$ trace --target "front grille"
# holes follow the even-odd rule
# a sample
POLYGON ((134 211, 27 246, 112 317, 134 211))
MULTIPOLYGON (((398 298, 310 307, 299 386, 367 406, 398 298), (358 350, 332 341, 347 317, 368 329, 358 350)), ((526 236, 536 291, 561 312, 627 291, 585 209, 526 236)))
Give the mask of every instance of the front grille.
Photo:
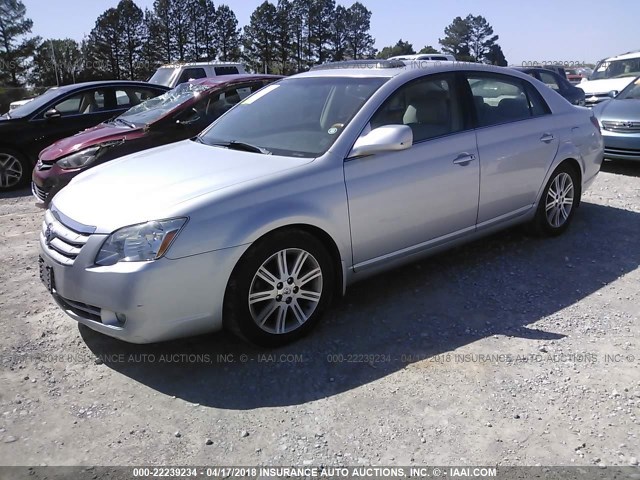
POLYGON ((603 101, 610 98, 608 94, 609 93, 603 93, 601 94, 585 94, 585 101, 587 105, 594 105, 603 101))
POLYGON ((602 121, 603 128, 609 131, 621 133, 640 133, 640 122, 624 121, 602 121))
POLYGON ((97 322, 102 323, 101 316, 101 309, 98 307, 80 302, 73 301, 62 297, 56 293, 56 298, 63 308, 70 311, 80 317, 97 322))
POLYGON ((617 148, 605 147, 604 152, 605 159, 609 155, 621 156, 630 157, 636 157, 640 160, 640 149, 627 149, 617 148))
POLYGON ((75 231, 67 227, 54 217, 50 210, 46 210, 45 218, 42 224, 42 230, 40 236, 40 241, 42 246, 51 257, 56 261, 64 265, 71 266, 83 247, 89 239, 90 235, 75 231))
POLYGON ((43 202, 45 202, 47 196, 45 191, 41 188, 34 182, 32 182, 32 192, 35 197, 39 200, 43 202))
POLYGON ((39 159, 38 160, 36 164, 36 168, 40 171, 43 171, 51 169, 53 167, 53 163, 46 163, 39 159))

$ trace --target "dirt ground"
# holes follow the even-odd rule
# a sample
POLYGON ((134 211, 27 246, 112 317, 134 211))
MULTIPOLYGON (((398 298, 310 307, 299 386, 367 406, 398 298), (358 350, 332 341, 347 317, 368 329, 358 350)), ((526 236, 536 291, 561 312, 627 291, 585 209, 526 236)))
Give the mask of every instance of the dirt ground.
POLYGON ((149 464, 208 465, 634 465, 640 456, 640 269, 640 165, 607 164, 584 200, 568 233, 556 239, 533 239, 515 229, 357 284, 310 336, 284 349, 269 351, 253 348, 224 333, 155 345, 129 345, 80 327, 57 308, 37 278, 38 234, 43 213, 26 190, 0 197, 0 465, 116 465, 149 464))

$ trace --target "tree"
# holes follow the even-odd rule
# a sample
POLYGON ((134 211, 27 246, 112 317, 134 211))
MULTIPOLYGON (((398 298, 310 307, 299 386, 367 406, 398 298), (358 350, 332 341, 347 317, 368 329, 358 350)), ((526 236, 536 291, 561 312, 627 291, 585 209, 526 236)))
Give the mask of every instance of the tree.
POLYGON ((110 78, 120 79, 121 75, 122 55, 124 51, 123 44, 123 40, 120 29, 120 16, 117 8, 110 8, 100 15, 96 21, 95 25, 88 37, 87 44, 87 56, 89 73, 99 78, 109 77, 110 78))
POLYGON ((507 66, 508 63, 501 48, 498 44, 493 44, 490 48, 488 53, 486 54, 485 59, 489 64, 501 66, 507 66))
POLYGON ((34 52, 39 41, 39 37, 25 38, 26 34, 30 33, 33 25, 32 20, 26 18, 26 8, 21 0, 0 0, 0 67, 0 82, 16 87, 22 84, 28 68, 28 59, 34 52))
POLYGON ((443 52, 453 55, 458 61, 473 61, 474 59, 471 55, 470 47, 471 35, 469 21, 458 16, 453 21, 450 25, 444 29, 445 37, 438 40, 442 48, 443 52))
POLYGON ((215 29, 216 11, 212 0, 187 0, 187 4, 189 19, 190 36, 188 57, 195 61, 215 59, 217 52, 215 46, 215 29))
POLYGON ((292 72, 291 59, 294 55, 293 30, 294 32, 293 19, 293 3, 289 0, 278 0, 276 11, 276 23, 274 31, 276 52, 274 60, 278 64, 277 73, 286 75, 292 72))
POLYGON ((352 59, 358 59, 368 57, 373 57, 375 53, 374 45, 375 41, 370 34, 370 23, 372 12, 366 8, 361 2, 355 2, 347 11, 346 21, 347 31, 347 40, 349 48, 349 54, 352 59))
POLYGON ((474 16, 469 13, 465 20, 469 27, 469 47, 471 55, 479 62, 482 61, 486 61, 486 56, 499 38, 499 36, 494 34, 493 28, 491 26, 483 16, 474 16))
POLYGON ((83 67, 83 59, 79 44, 75 40, 69 39, 48 39, 38 46, 34 54, 31 73, 28 79, 36 86, 50 86, 65 85, 74 83, 80 79, 83 67))
POLYGON ((218 7, 215 23, 215 44, 219 55, 219 59, 225 61, 237 61, 240 57, 240 35, 241 31, 238 27, 238 21, 233 11, 228 6, 223 4, 218 7))
POLYGON ((430 45, 424 47, 417 53, 420 54, 435 54, 440 53, 439 51, 432 46, 430 45))
POLYGON ((331 32, 335 9, 335 0, 313 0, 310 7, 308 16, 309 22, 308 26, 309 34, 309 46, 310 60, 314 63, 324 63, 329 60, 330 53, 329 44, 331 37, 331 32))
POLYGON ((123 75, 132 80, 136 78, 140 72, 140 68, 139 64, 141 59, 144 29, 144 15, 142 10, 131 0, 120 0, 116 8, 119 14, 118 25, 122 38, 122 49, 121 68, 123 75))
POLYGON ((253 71, 268 73, 272 70, 272 64, 276 51, 276 35, 273 33, 276 22, 277 12, 276 7, 267 0, 260 4, 251 15, 249 25, 244 27, 243 42, 245 57, 253 71))
POLYGON ((174 59, 173 54, 173 45, 171 29, 171 7, 170 0, 155 0, 153 6, 153 12, 151 17, 148 21, 149 33, 152 42, 157 49, 157 53, 162 62, 170 62, 174 59))
POLYGON ((394 56, 407 55, 415 54, 412 44, 401 39, 394 45, 385 47, 377 54, 377 58, 383 59, 387 59, 394 56))
POLYGON ((338 5, 334 13, 334 19, 332 23, 331 36, 330 42, 331 58, 332 61, 339 61, 344 60, 346 51, 349 46, 348 42, 349 28, 349 14, 347 9, 341 5, 338 5))

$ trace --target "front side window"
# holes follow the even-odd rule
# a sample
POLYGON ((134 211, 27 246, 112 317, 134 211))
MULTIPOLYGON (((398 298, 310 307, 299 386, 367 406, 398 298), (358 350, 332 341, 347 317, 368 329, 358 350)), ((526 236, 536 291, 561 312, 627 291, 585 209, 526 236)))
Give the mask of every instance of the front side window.
POLYGON ((103 89, 82 92, 71 96, 54 105, 53 108, 64 116, 94 113, 104 109, 105 107, 105 90, 103 89))
POLYGON ((413 131, 414 143, 432 138, 457 132, 462 130, 464 126, 464 121, 459 100, 455 94, 454 75, 438 75, 424 78, 410 83, 401 87, 389 97, 371 119, 370 124, 372 129, 387 125, 408 125, 413 131))
POLYGON ((501 75, 488 75, 469 73, 467 79, 472 93, 478 124, 481 127, 528 119, 549 112, 548 107, 538 92, 529 84, 519 79, 501 75))
POLYGON ((364 78, 330 77, 310 78, 290 78, 267 86, 240 102, 237 107, 230 111, 200 135, 199 141, 211 145, 225 146, 243 144, 258 147, 264 152, 280 155, 309 158, 320 156, 328 150, 351 120, 364 104, 379 87, 386 82, 386 78, 364 78))

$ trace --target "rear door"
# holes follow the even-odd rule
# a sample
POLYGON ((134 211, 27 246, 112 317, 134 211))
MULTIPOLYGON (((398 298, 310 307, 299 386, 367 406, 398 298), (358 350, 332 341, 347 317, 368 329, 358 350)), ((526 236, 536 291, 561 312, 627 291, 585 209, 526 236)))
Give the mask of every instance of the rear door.
POLYGON ((523 213, 533 206, 547 171, 557 152, 559 143, 550 109, 538 91, 527 81, 508 75, 480 72, 467 72, 466 77, 475 108, 477 125, 476 131, 480 161, 480 188, 478 218, 478 225, 509 218, 523 213))

